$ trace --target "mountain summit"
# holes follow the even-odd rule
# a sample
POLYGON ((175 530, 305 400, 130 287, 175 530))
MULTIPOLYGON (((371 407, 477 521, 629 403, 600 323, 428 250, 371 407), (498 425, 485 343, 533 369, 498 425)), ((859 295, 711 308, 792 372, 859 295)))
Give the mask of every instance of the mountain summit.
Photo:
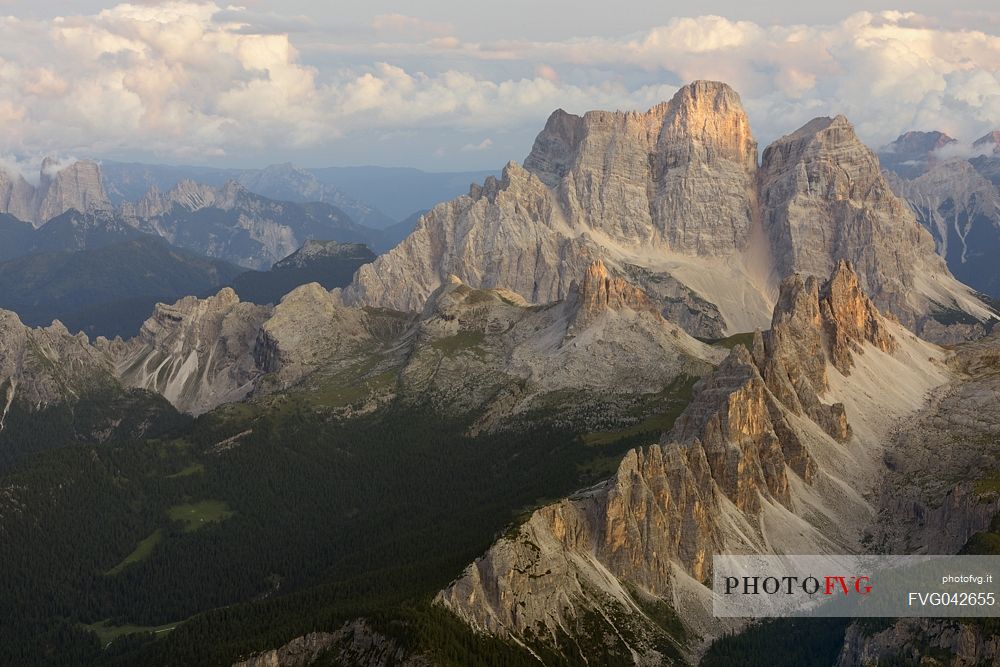
POLYGON ((71 209, 85 213, 93 209, 111 207, 102 183, 100 168, 97 163, 87 160, 73 162, 68 165, 62 165, 53 158, 47 157, 42 161, 38 187, 33 186, 19 174, 0 170, 0 212, 7 213, 25 222, 31 222, 36 228, 71 209))
POLYGON ((626 277, 644 290, 664 313, 694 335, 715 336, 766 326, 782 277, 794 272, 827 277, 841 259, 854 262, 862 285, 877 304, 913 330, 934 337, 946 336, 936 318, 943 312, 956 312, 972 322, 989 320, 990 311, 947 271, 928 232, 919 226, 905 203, 893 194, 882 175, 875 154, 861 143, 845 117, 817 118, 768 147, 758 168, 757 147, 737 93, 725 83, 698 81, 681 88, 672 99, 643 113, 592 111, 580 117, 556 110, 550 117, 523 166, 510 162, 499 179, 489 178, 464 196, 439 205, 421 218, 413 235, 361 271, 343 294, 347 302, 415 311, 450 274, 472 286, 508 288, 535 304, 567 297, 573 279, 599 258, 612 274, 626 277))

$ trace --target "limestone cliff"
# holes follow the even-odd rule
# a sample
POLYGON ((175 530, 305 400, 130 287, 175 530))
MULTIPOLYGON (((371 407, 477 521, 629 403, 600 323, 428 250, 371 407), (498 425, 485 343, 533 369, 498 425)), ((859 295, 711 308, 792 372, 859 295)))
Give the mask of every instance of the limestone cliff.
POLYGON ((138 336, 128 341, 98 339, 97 346, 111 358, 123 382, 130 386, 146 389, 161 394, 181 411, 199 414, 226 402, 240 400, 250 392, 261 373, 254 363, 253 351, 258 330, 269 314, 269 309, 249 303, 241 303, 232 288, 225 288, 215 296, 205 299, 187 297, 172 305, 158 304, 152 316, 144 323, 138 336))
POLYGON ((973 148, 981 154, 985 154, 1000 155, 1000 130, 994 130, 976 140, 973 144, 973 148))
MULTIPOLYGON (((1000 277, 996 273, 994 258, 1000 250, 1000 189, 967 160, 959 158, 937 162, 924 173, 911 180, 896 176, 891 179, 894 192, 907 201, 920 223, 930 231, 935 241, 938 252, 946 261, 953 274, 967 284, 994 297, 1000 297, 1000 277)), ((989 160, 982 158, 979 164, 1000 163, 996 158, 989 160)))
POLYGON ((682 308, 672 315, 691 332, 709 335, 763 321, 770 308, 767 297, 754 290, 748 272, 734 257, 750 245, 756 207, 756 146, 736 93, 723 83, 697 82, 681 89, 672 100, 645 112, 591 112, 579 118, 558 110, 551 116, 523 167, 510 162, 500 180, 492 179, 471 188, 469 195, 440 205, 421 218, 414 233, 398 247, 358 273, 354 284, 345 291, 345 301, 408 310, 418 309, 449 274, 474 287, 510 289, 533 303, 545 303, 567 297, 572 283, 595 259, 602 259, 610 272, 632 278, 664 309, 692 291, 709 303, 739 301, 742 306, 727 309, 730 322, 704 308, 686 319, 682 308), (704 280, 706 263, 716 266, 716 282, 704 280), (673 287, 679 279, 686 289, 673 287))
POLYGON ((954 146, 958 144, 957 140, 940 131, 909 131, 901 135, 894 141, 879 150, 878 157, 883 168, 905 178, 914 178, 924 173, 940 161, 940 150, 948 146, 954 146))
POLYGON ((721 552, 807 553, 857 549, 860 530, 873 511, 862 495, 874 482, 865 472, 881 452, 875 443, 887 435, 892 416, 905 414, 919 404, 927 388, 941 383, 947 375, 933 359, 941 355, 897 325, 883 319, 859 287, 859 279, 849 264, 839 263, 833 276, 822 287, 815 278, 792 277, 783 283, 771 330, 755 336, 751 351, 738 345, 715 371, 696 385, 693 401, 658 444, 627 453, 614 477, 569 499, 541 508, 509 537, 502 538, 436 599, 481 631, 514 637, 519 641, 561 647, 563 634, 593 632, 595 617, 606 636, 629 636, 628 648, 635 664, 658 664, 663 655, 656 638, 661 631, 642 611, 645 599, 664 600, 701 633, 719 630, 718 620, 712 620, 707 590, 701 584, 710 574, 711 554, 721 552), (868 400, 878 406, 858 406, 856 396, 886 382, 886 371, 901 372, 910 366, 905 396, 868 400))
POLYGON ((577 118, 559 110, 552 115, 523 165, 556 192, 568 219, 576 225, 606 233, 611 239, 630 244, 648 244, 681 253, 715 256, 725 255, 748 245, 753 217, 757 146, 738 95, 727 85, 699 80, 680 89, 673 99, 643 113, 594 111, 577 118))
POLYGON ((35 216, 33 220, 36 224, 40 225, 72 208, 85 213, 95 208, 109 208, 110 203, 103 187, 99 166, 95 162, 87 160, 75 162, 65 167, 61 167, 53 160, 47 158, 42 164, 40 182, 35 194, 35 216))
MULTIPOLYGON (((468 195, 440 205, 421 218, 412 236, 360 272, 344 293, 345 302, 417 311, 450 274, 477 288, 508 288, 535 304, 566 298, 572 282, 593 260, 601 259, 611 274, 628 278, 647 293, 660 310, 691 333, 709 338, 765 326, 782 277, 794 271, 826 278, 840 259, 854 262, 862 285, 878 306, 915 331, 943 338, 938 322, 929 324, 932 312, 953 312, 974 322, 987 322, 990 311, 951 275, 934 250, 933 242, 887 185, 873 153, 861 144, 846 118, 819 118, 768 147, 758 170, 756 146, 737 94, 723 83, 699 81, 681 88, 672 99, 643 113, 594 111, 578 117, 559 110, 552 114, 523 165, 508 164, 501 179, 472 186, 468 195)), ((984 328, 962 334, 982 335, 984 328)))
POLYGON ((287 295, 260 327, 254 347, 255 364, 263 376, 255 383, 257 396, 283 390, 328 397, 322 409, 351 412, 370 409, 388 400, 433 403, 446 414, 471 416, 474 431, 498 428, 515 415, 529 415, 534 409, 551 415, 556 405, 582 412, 582 419, 597 428, 645 414, 648 402, 678 379, 701 376, 720 360, 723 352, 696 340, 662 317, 642 291, 620 279, 611 278, 602 264, 596 263, 575 280, 568 299, 535 307, 512 291, 473 289, 454 277, 436 290, 419 314, 350 306, 317 284, 303 285, 287 295))
POLYGON ((10 214, 23 222, 33 222, 35 218, 34 201, 33 203, 35 189, 21 174, 0 169, 0 211, 10 214))
POLYGON ((797 272, 813 275, 828 275, 838 261, 845 258, 854 262, 862 287, 882 310, 892 314, 910 329, 920 333, 934 311, 947 310, 969 313, 985 321, 989 316, 988 310, 972 296, 971 291, 953 278, 936 252, 930 234, 916 223, 906 204, 893 194, 879 170, 876 156, 858 140, 851 125, 843 116, 818 119, 771 144, 764 153, 761 170, 761 196, 765 226, 771 242, 775 271, 780 275, 797 272))
POLYGON ((375 247, 382 241, 381 233, 359 226, 340 210, 328 204, 316 203, 306 204, 273 200, 251 192, 235 181, 230 181, 219 187, 214 187, 183 179, 167 193, 153 186, 138 202, 123 204, 122 210, 139 230, 158 235, 179 246, 194 249, 208 256, 217 257, 250 268, 268 268, 274 263, 294 253, 308 240, 315 239, 362 243, 375 247))
POLYGON ((96 163, 88 160, 79 161, 63 166, 50 157, 42 161, 38 187, 32 186, 21 175, 0 170, 0 212, 8 213, 37 227, 71 209, 84 213, 97 209, 111 208, 110 202, 103 187, 100 168, 96 163))
MULTIPOLYGON (((65 327, 56 320, 50 327, 33 329, 23 325, 15 313, 0 309, 0 403, 3 407, 0 411, 5 417, 14 399, 22 400, 34 409, 62 401, 114 381, 113 368, 103 356, 92 347, 84 334, 71 335, 65 327)), ((0 430, 4 422, 0 418, 0 430)))

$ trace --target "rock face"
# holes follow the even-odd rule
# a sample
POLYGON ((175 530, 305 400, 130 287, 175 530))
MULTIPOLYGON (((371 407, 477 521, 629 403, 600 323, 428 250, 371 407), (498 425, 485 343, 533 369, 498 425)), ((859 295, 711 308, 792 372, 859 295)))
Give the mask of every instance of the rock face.
POLYGON ((576 496, 538 510, 512 536, 501 539, 436 599, 481 631, 561 648, 560 634, 592 633, 595 617, 605 636, 636 637, 627 647, 635 664, 659 664, 662 655, 653 641, 658 631, 638 612, 644 599, 664 600, 700 632, 718 630, 702 582, 709 576, 711 554, 740 552, 817 553, 858 548, 856 532, 873 511, 861 495, 873 482, 863 471, 878 455, 872 443, 888 433, 888 420, 918 406, 925 391, 948 375, 927 357, 941 355, 896 324, 884 320, 859 287, 859 278, 850 266, 842 262, 822 287, 814 278, 792 277, 783 283, 771 330, 755 336, 751 351, 738 345, 713 374, 696 384, 693 401, 658 444, 628 453, 613 478, 576 496), (906 398, 880 401, 876 389, 873 407, 827 401, 870 391, 885 375, 913 367, 906 398))
MULTIPOLYGON (((996 298, 1000 296, 1000 276, 996 270, 994 259, 1000 250, 1000 189, 967 160, 962 158, 954 158, 936 163, 911 181, 898 176, 890 179, 895 192, 908 202, 918 221, 930 231, 934 238, 938 252, 946 261, 952 273, 962 281, 980 291, 996 298)), ((978 163, 985 167, 1000 160, 981 158, 978 163)))
POLYGON ((7 213, 24 222, 33 222, 36 217, 34 203, 35 188, 18 173, 13 173, 0 169, 0 211, 7 213))
POLYGON ((110 203, 103 187, 99 165, 91 161, 78 161, 64 167, 51 158, 46 158, 42 164, 38 187, 31 186, 20 174, 0 173, 0 212, 8 213, 37 227, 71 209, 84 213, 95 209, 110 208, 110 203))
MULTIPOLYGON (((412 236, 369 268, 362 269, 345 295, 346 301, 410 310, 419 308, 449 274, 479 288, 504 287, 537 304, 567 297, 571 283, 596 259, 602 259, 611 272, 632 278, 663 307, 676 302, 678 294, 659 296, 657 285, 677 282, 674 272, 687 278, 692 262, 709 257, 723 265, 718 273, 733 278, 733 285, 750 282, 741 263, 731 259, 749 245, 755 209, 756 146, 736 93, 723 84, 700 82, 682 88, 672 100, 643 113, 591 112, 580 118, 558 110, 550 118, 523 167, 508 163, 501 180, 491 179, 471 189, 469 195, 438 206, 421 218, 412 236)), ((770 307, 765 297, 743 299, 754 311, 745 319, 763 321, 770 307)), ((715 322, 688 327, 699 333, 718 332, 726 326, 717 315, 715 322)), ((722 287, 698 284, 708 302, 722 287)), ((693 325, 707 310, 690 319, 693 325)))
POLYGON ((575 319, 582 322, 592 321, 606 311, 628 309, 638 312, 647 312, 656 313, 658 309, 654 305, 646 293, 619 277, 612 277, 602 261, 598 261, 589 267, 580 284, 574 288, 572 285, 570 299, 579 303, 575 319))
POLYGON ((60 322, 54 322, 51 327, 35 329, 24 326, 15 313, 0 309, 0 389, 0 402, 3 406, 2 414, 6 415, 15 398, 22 400, 36 409, 65 400, 71 393, 82 394, 91 389, 113 381, 113 367, 90 344, 85 334, 71 335, 60 322))
POLYGON ((343 212, 327 204, 302 204, 272 200, 250 192, 234 180, 218 188, 183 180, 166 194, 153 187, 138 203, 123 205, 123 212, 137 229, 158 235, 179 246, 196 250, 211 257, 217 257, 248 268, 268 268, 275 262, 290 255, 309 239, 330 239, 346 242, 361 242, 378 248, 382 241, 381 233, 357 225, 343 212))
POLYGON ((610 238, 629 244, 652 245, 684 254, 719 256, 747 247, 753 216, 757 148, 738 95, 729 86, 701 80, 681 89, 670 102, 658 105, 647 112, 590 112, 581 118, 558 111, 551 116, 523 166, 556 192, 567 218, 576 225, 606 233, 610 238))
POLYGON ((817 119, 768 148, 758 171, 756 146, 737 94, 725 84, 700 81, 681 88, 672 100, 644 112, 590 112, 580 117, 557 111, 550 117, 523 166, 510 162, 499 181, 491 178, 464 197, 439 205, 421 218, 411 237, 358 274, 344 293, 345 302, 416 311, 450 274, 475 287, 509 289, 536 304, 567 297, 573 279, 595 260, 602 260, 611 274, 625 277, 645 291, 661 311, 694 335, 718 336, 766 325, 781 278, 795 271, 826 278, 842 258, 855 263, 862 285, 879 307, 920 333, 934 308, 958 311, 979 322, 989 319, 989 311, 952 277, 934 252, 933 242, 883 180, 874 154, 860 143, 846 118, 817 119))
POLYGON ((619 278, 612 278, 602 264, 595 263, 574 283, 567 300, 533 307, 512 291, 471 289, 456 278, 437 290, 420 314, 347 306, 338 295, 313 282, 294 289, 274 307, 242 302, 230 287, 207 299, 187 297, 172 305, 158 304, 137 337, 127 341, 98 338, 95 348, 125 385, 159 393, 181 411, 199 414, 227 402, 276 391, 320 391, 333 396, 325 408, 353 410, 352 401, 338 402, 340 395, 371 405, 394 398, 437 402, 446 413, 471 413, 481 418, 475 430, 489 429, 510 415, 531 410, 560 392, 579 396, 597 396, 628 411, 640 397, 657 394, 680 377, 704 375, 723 353, 696 340, 663 318, 642 291, 619 278))
POLYGON ((63 169, 55 162, 49 158, 42 162, 40 184, 35 194, 36 210, 34 221, 38 226, 72 208, 81 212, 87 212, 95 208, 111 207, 102 184, 100 169, 96 163, 87 160, 75 162, 63 169))
MULTIPOLYGON (((656 394, 682 375, 701 376, 721 357, 720 351, 693 339, 676 326, 664 320, 641 291, 623 281, 610 278, 602 264, 594 264, 575 282, 567 300, 533 307, 513 291, 472 289, 453 276, 432 295, 419 315, 345 305, 336 292, 332 294, 314 284, 300 287, 285 297, 262 327, 257 346, 258 366, 268 372, 267 387, 347 385, 367 391, 372 398, 430 401, 449 414, 473 414, 478 420, 474 430, 491 429, 512 414, 521 414, 551 404, 554 395, 571 393, 577 403, 596 396, 606 403, 633 404, 643 396, 656 394)), ((613 406, 602 413, 594 410, 594 417, 615 418, 613 406)))
POLYGON ((109 355, 124 383, 130 386, 146 389, 162 395, 181 411, 199 414, 223 403, 240 400, 250 392, 261 373, 255 366, 253 352, 258 330, 269 314, 269 309, 241 302, 233 289, 226 288, 207 300, 187 297, 170 306, 158 303, 152 316, 144 324, 138 336, 128 341, 98 339, 98 346, 109 355))
POLYGON ((419 655, 411 655, 395 640, 375 630, 363 620, 356 620, 345 624, 335 632, 329 633, 318 632, 300 637, 277 649, 271 650, 234 664, 233 667, 306 667, 322 659, 330 664, 349 665, 356 667, 431 667, 433 663, 419 655))
POLYGON ((269 318, 262 324, 256 338, 254 352, 258 368, 273 375, 269 380, 275 388, 288 388, 321 367, 330 374, 356 363, 380 347, 380 340, 372 333, 373 324, 365 311, 344 306, 340 299, 315 282, 300 287, 285 296, 269 318))
POLYGON ((814 275, 828 275, 838 260, 847 259, 853 261, 863 288, 882 310, 893 314, 907 327, 921 334, 933 311, 950 310, 974 314, 970 318, 989 319, 989 311, 950 275, 943 261, 935 254, 932 236, 916 223, 905 203, 894 195, 879 171, 877 156, 860 142, 845 117, 815 119, 799 130, 776 141, 764 152, 761 175, 765 227, 771 240, 776 275, 798 272, 814 275))

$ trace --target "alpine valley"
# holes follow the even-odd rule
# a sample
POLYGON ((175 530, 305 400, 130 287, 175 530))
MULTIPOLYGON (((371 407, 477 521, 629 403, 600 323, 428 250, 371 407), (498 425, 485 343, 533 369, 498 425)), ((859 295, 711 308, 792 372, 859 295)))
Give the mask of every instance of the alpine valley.
POLYGON ((724 83, 696 80, 648 111, 552 113, 523 163, 509 162, 500 173, 423 174, 402 170, 302 170, 289 165, 237 171, 82 161, 44 164, 36 185, 11 172, 0 179, 0 508, 0 665, 297 667, 332 665, 427 667, 550 665, 1000 665, 996 623, 971 619, 782 620, 755 624, 712 616, 712 554, 1000 554, 1000 268, 1000 163, 985 137, 977 157, 946 157, 952 140, 942 133, 908 133, 876 155, 843 116, 816 118, 759 151, 738 93, 724 83))

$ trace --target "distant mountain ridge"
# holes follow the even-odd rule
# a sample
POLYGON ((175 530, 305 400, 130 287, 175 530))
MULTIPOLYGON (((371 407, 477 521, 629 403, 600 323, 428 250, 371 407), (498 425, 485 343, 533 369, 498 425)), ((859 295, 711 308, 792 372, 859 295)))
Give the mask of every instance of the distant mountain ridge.
POLYGON ((141 199, 152 186, 166 193, 185 179, 220 188, 229 180, 237 180, 250 191, 273 199, 296 202, 324 202, 340 208, 359 224, 378 229, 386 228, 420 210, 426 210, 465 191, 471 182, 480 182, 489 175, 497 175, 492 171, 456 172, 427 172, 406 168, 358 167, 303 169, 288 163, 271 165, 262 169, 234 169, 188 166, 156 165, 102 161, 101 168, 104 184, 114 204, 141 199))
POLYGON ((236 277, 231 284, 241 299, 259 304, 276 304, 287 294, 303 284, 318 283, 327 290, 345 286, 350 283, 356 271, 361 266, 375 260, 376 256, 368 247, 361 244, 341 243, 330 241, 309 240, 294 253, 276 263, 267 271, 248 271, 236 277))
POLYGON ((188 181, 182 181, 166 194, 154 187, 135 204, 122 204, 123 215, 133 220, 135 228, 161 236, 177 246, 185 247, 247 267, 257 269, 265 268, 296 251, 306 240, 317 239, 365 244, 379 251, 387 250, 392 244, 383 232, 356 224, 349 216, 332 205, 318 202, 302 203, 273 200, 251 192, 235 181, 228 181, 220 188, 188 181))
POLYGON ((146 233, 161 236, 174 245, 249 268, 266 268, 298 249, 307 240, 316 239, 365 244, 379 252, 390 249, 408 231, 397 224, 385 232, 360 225, 335 206, 320 202, 301 203, 276 200, 251 192, 233 179, 218 186, 183 179, 166 192, 154 185, 134 201, 125 201, 116 207, 109 202, 101 185, 101 168, 93 162, 77 162, 49 177, 37 191, 0 170, 0 184, 7 182, 11 192, 45 193, 47 197, 32 195, 33 209, 28 210, 12 196, 7 199, 8 212, 0 222, 0 240, 4 240, 0 261, 35 252, 87 249, 146 233), (52 217, 33 223, 44 211, 58 211, 52 217))
POLYGON ((20 174, 0 169, 0 212, 9 214, 23 221, 31 223, 37 227, 71 209, 87 211, 97 207, 110 207, 110 201, 104 189, 99 166, 95 162, 88 160, 77 161, 65 166, 50 158, 45 158, 41 165, 38 186, 33 186, 20 174))
POLYGON ((46 326, 58 319, 71 331, 85 333, 89 336, 134 336, 157 302, 172 302, 186 295, 205 296, 213 294, 243 271, 240 267, 171 246, 161 238, 141 234, 134 238, 104 243, 79 251, 47 251, 28 255, 0 263, 0 308, 15 311, 27 326, 46 326))
POLYGON ((999 131, 989 133, 962 149, 960 142, 940 132, 908 132, 881 150, 879 156, 888 181, 896 194, 905 199, 920 223, 932 233, 938 252, 945 258, 952 273, 965 283, 994 298, 1000 297, 1000 271, 995 263, 1000 250, 1000 146, 999 131))

